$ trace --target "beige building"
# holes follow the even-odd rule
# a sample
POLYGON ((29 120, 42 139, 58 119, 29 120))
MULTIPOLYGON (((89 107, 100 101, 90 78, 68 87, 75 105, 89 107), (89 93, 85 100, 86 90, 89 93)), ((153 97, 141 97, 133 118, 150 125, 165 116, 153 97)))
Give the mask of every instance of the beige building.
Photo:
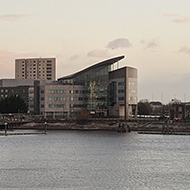
POLYGON ((38 100, 39 98, 39 103, 37 109, 36 107, 37 112, 44 116, 46 118, 66 118, 69 116, 76 115, 76 113, 79 113, 86 108, 86 91, 84 86, 80 85, 65 85, 59 82, 53 82, 51 83, 42 84, 38 83, 35 87, 35 88, 39 95, 38 100))
POLYGON ((54 58, 33 58, 29 59, 16 59, 15 62, 15 79, 44 79, 48 80, 55 81, 56 75, 56 59, 54 58))

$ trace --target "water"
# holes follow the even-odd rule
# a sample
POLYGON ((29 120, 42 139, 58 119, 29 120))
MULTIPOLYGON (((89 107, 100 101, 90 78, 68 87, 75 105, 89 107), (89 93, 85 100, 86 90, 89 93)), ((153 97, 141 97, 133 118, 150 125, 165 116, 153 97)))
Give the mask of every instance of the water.
POLYGON ((43 190, 49 189, 54 190, 64 189, 69 190, 122 190, 128 189, 141 190, 147 189, 154 190, 154 189, 169 190, 190 189, 190 136, 145 135, 134 133, 101 132, 91 131, 48 131, 48 135, 7 136, 5 137, 0 137, 0 190, 6 189, 23 190, 29 189, 32 190, 38 189, 43 190))

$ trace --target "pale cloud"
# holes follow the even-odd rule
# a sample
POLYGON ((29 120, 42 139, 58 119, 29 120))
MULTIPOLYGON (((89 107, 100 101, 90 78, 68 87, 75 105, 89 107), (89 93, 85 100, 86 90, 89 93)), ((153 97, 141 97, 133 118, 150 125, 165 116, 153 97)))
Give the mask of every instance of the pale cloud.
POLYGON ((111 49, 126 48, 131 47, 132 46, 128 39, 126 38, 119 38, 117 39, 116 39, 112 41, 107 44, 106 48, 111 49))
POLYGON ((16 21, 25 17, 28 17, 29 15, 15 14, 10 14, 8 15, 4 15, 0 16, 0 20, 11 21, 16 21))
POLYGON ((186 46, 182 46, 179 50, 180 53, 183 53, 190 54, 190 48, 189 48, 186 46))
POLYGON ((72 56, 68 59, 71 61, 73 61, 79 58, 79 56, 77 54, 72 56))
POLYGON ((93 49, 95 50, 90 51, 87 55, 87 56, 92 57, 99 57, 104 58, 109 56, 109 54, 107 50, 93 49))
POLYGON ((144 40, 141 40, 140 43, 146 46, 145 47, 144 49, 153 49, 159 46, 158 41, 158 39, 154 39, 148 42, 144 40))
POLYGON ((157 42, 153 41, 149 42, 145 48, 145 49, 154 48, 158 46, 157 42))
POLYGON ((172 17, 173 18, 172 22, 179 23, 179 24, 182 23, 186 23, 190 22, 190 17, 183 16, 178 14, 164 14, 164 16, 168 17, 172 17))
POLYGON ((145 44, 145 41, 143 40, 140 41, 141 44, 145 44))

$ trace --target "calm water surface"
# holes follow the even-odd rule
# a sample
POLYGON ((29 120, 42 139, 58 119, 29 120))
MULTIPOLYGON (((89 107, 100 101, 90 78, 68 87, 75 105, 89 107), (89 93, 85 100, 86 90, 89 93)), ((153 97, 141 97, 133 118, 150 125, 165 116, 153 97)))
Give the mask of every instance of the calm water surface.
POLYGON ((49 131, 47 135, 10 136, 0 138, 0 190, 6 189, 23 190, 29 189, 33 190, 37 189, 42 190, 48 189, 80 190, 103 190, 107 189, 119 190, 128 189, 141 190, 148 189, 175 190, 190 189, 190 136, 147 135, 134 133, 100 132, 89 131, 49 131))

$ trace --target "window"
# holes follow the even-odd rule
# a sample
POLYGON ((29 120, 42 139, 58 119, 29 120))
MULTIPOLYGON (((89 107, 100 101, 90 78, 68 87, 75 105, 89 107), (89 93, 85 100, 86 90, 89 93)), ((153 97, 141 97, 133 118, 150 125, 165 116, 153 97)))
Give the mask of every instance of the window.
POLYGON ((44 90, 41 90, 41 94, 44 94, 44 90))
POLYGON ((129 85, 132 86, 136 86, 138 84, 135 82, 129 82, 129 85))
POLYGON ((130 89, 129 92, 132 93, 136 93, 136 90, 134 89, 130 89))
POLYGON ((119 88, 118 93, 124 93, 124 89, 120 89, 119 88))
POLYGON ((118 99, 119 101, 124 100, 124 97, 118 97, 118 99))
POLYGON ((123 82, 118 82, 118 86, 124 86, 126 84, 123 82))
POLYGON ((131 102, 132 101, 136 101, 138 99, 135 97, 130 97, 131 102))

